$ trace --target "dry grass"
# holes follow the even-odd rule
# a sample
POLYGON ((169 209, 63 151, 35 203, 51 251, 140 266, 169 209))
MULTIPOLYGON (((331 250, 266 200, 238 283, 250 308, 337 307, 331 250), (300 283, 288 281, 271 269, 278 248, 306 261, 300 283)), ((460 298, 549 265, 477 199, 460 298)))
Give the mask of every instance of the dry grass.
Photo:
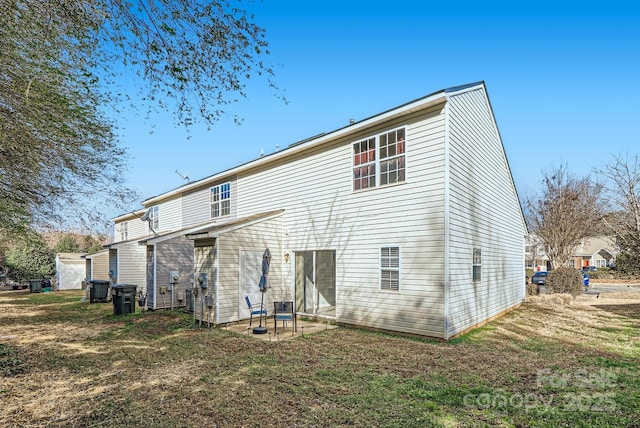
POLYGON ((221 329, 192 329, 190 317, 175 310, 113 317, 110 305, 79 302, 80 292, 63 292, 34 295, 22 292, 0 293, 0 401, 0 427, 54 426, 100 427, 125 426, 161 427, 192 426, 418 426, 632 426, 637 423, 640 361, 640 299, 582 296, 578 298, 537 299, 504 317, 449 343, 411 339, 351 329, 339 328, 276 343, 256 340, 221 329), (605 388, 586 387, 578 382, 590 373, 615 377, 605 388), (603 394, 613 394, 613 405, 602 410, 594 406, 603 394), (532 397, 537 400, 530 408, 518 403, 515 398, 532 397), (586 405, 576 410, 567 405, 578 395, 586 405), (488 406, 480 397, 495 399, 488 406), (504 406, 499 397, 511 400, 504 406))

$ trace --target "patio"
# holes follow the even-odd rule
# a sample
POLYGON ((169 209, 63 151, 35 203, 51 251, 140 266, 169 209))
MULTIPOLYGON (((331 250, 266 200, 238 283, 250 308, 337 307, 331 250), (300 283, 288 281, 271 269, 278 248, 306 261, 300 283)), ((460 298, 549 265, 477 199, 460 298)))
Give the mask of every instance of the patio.
POLYGON ((250 328, 249 324, 249 320, 244 320, 226 324, 221 324, 218 328, 244 335, 260 340, 271 341, 277 341, 290 340, 305 335, 316 333, 322 331, 338 328, 339 327, 327 320, 308 320, 298 317, 297 322, 297 332, 293 332, 293 322, 286 322, 286 327, 283 327, 283 322, 278 320, 277 335, 274 326, 273 316, 263 320, 263 326, 267 328, 267 334, 253 334, 253 328, 259 326, 259 321, 254 319, 250 328))

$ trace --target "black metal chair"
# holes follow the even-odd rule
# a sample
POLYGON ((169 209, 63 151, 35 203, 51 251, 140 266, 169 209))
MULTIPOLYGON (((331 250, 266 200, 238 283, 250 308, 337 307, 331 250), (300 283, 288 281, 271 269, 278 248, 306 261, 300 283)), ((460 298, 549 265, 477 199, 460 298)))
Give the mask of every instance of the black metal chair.
POLYGON ((274 302, 274 311, 273 313, 275 334, 277 335, 277 325, 278 321, 283 321, 283 328, 286 327, 286 322, 291 321, 293 325, 292 326, 292 337, 296 331, 297 333, 297 328, 296 315, 293 302, 274 302))
POLYGON ((250 327, 252 323, 252 319, 253 315, 265 315, 265 319, 267 315, 267 310, 265 306, 261 304, 259 305, 252 305, 248 295, 245 295, 245 300, 250 313, 250 327))

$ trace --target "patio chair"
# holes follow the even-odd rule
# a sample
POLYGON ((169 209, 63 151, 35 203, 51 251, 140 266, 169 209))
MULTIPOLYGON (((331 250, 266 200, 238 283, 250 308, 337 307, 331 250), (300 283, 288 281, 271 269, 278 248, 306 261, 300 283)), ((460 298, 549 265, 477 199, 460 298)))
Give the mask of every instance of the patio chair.
POLYGON ((296 315, 294 307, 293 302, 274 302, 274 310, 273 314, 274 320, 274 328, 276 336, 277 334, 277 325, 278 321, 283 321, 283 329, 286 325, 286 321, 290 321, 293 323, 292 328, 292 337, 296 331, 297 333, 297 328, 296 315))
POLYGON ((261 304, 259 305, 252 305, 248 295, 245 295, 245 300, 250 313, 250 327, 252 323, 252 319, 253 315, 259 315, 259 316, 263 315, 267 316, 267 310, 265 306, 261 304))

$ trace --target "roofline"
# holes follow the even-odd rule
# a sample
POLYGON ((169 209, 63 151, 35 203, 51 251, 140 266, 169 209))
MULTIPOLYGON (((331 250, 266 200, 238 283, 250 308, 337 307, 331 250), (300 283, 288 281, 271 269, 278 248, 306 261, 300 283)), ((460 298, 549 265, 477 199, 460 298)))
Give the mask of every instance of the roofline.
POLYGON ((121 221, 130 218, 134 218, 132 219, 138 218, 139 220, 144 213, 146 209, 145 208, 141 208, 141 209, 130 211, 132 212, 124 213, 114 218, 113 219, 114 222, 121 221))
POLYGON ((300 142, 294 143, 283 149, 220 172, 191 183, 186 184, 162 194, 148 198, 141 203, 145 206, 156 203, 179 194, 210 184, 225 177, 243 172, 303 151, 312 146, 320 145, 326 142, 363 130, 377 122, 388 120, 408 112, 422 110, 437 104, 447 102, 447 95, 472 88, 485 86, 483 80, 469 84, 442 89, 422 97, 337 129, 328 133, 323 133, 300 142))

